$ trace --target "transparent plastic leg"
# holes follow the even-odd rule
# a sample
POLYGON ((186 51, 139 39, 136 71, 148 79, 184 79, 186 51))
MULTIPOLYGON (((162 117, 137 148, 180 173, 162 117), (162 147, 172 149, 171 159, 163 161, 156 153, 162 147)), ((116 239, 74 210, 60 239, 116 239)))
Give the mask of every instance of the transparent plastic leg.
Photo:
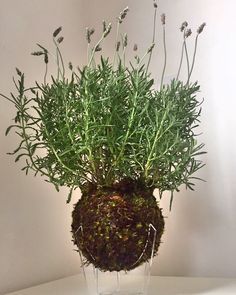
MULTIPOLYGON (((140 256, 134 264, 138 264, 139 261, 145 253, 147 247, 150 240, 150 237, 152 230, 153 232, 152 248, 151 257, 149 261, 134 269, 128 272, 123 271, 117 272, 102 272, 93 266, 84 266, 83 256, 79 250, 79 252, 81 261, 82 269, 89 293, 89 294, 94 295, 147 295, 148 290, 150 281, 151 269, 153 262, 155 245, 156 241, 156 228, 151 224, 149 224, 148 234, 145 246, 140 256)), ((75 239, 77 233, 80 232, 83 236, 83 229, 82 224, 77 230, 75 234, 75 239)), ((93 258, 92 254, 90 258, 93 258)))

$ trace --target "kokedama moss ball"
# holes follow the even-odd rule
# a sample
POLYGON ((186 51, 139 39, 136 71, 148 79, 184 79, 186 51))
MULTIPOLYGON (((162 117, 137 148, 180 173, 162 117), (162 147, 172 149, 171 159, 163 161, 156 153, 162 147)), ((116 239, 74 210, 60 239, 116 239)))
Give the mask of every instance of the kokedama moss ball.
POLYGON ((151 258, 152 249, 154 238, 154 231, 150 226, 151 223, 156 229, 156 240, 154 248, 154 256, 157 252, 164 227, 164 220, 160 209, 157 204, 155 197, 151 194, 149 190, 145 191, 136 185, 129 183, 129 186, 119 183, 110 188, 99 189, 95 188, 83 192, 82 197, 75 206, 73 213, 72 231, 74 238, 74 242, 78 247, 85 259, 87 263, 91 263, 96 267, 103 271, 111 271, 130 270, 135 268, 151 258))

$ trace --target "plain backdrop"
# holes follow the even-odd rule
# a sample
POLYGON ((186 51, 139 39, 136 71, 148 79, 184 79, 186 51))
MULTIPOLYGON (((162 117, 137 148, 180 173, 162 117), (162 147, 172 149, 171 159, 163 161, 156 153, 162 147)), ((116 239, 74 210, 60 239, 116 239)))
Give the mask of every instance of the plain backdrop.
MULTIPOLYGON (((208 182, 197 182, 195 192, 183 190, 175 196, 172 213, 168 212, 169 194, 160 201, 166 217, 166 229, 158 256, 155 260, 152 273, 158 275, 236 277, 236 183, 235 179, 236 157, 236 120, 235 73, 236 63, 235 14, 236 4, 234 0, 219 1, 215 0, 159 0, 158 15, 166 12, 167 48, 168 52, 167 69, 167 81, 176 75, 180 54, 182 38, 179 29, 181 23, 187 20, 195 34, 197 28, 204 20, 207 24, 206 30, 200 37, 196 63, 192 78, 199 81, 201 88, 199 99, 205 98, 203 109, 199 140, 206 144, 205 149, 208 153, 203 159, 207 165, 197 174, 208 182)), ((14 133, 7 137, 3 136, 15 113, 14 107, 0 98, 0 261, 0 294, 12 291, 74 274, 80 271, 79 255, 73 251, 70 228, 73 205, 79 197, 79 191, 75 194, 70 205, 65 204, 67 189, 62 189, 58 194, 52 186, 39 177, 26 176, 20 170, 22 163, 14 164, 14 158, 5 154, 15 148, 18 140, 14 133)), ((29 54, 36 49, 37 42, 53 50, 51 35, 54 29, 62 24, 65 43, 61 46, 66 62, 72 61, 76 65, 82 65, 86 58, 86 42, 84 36, 84 27, 91 26, 98 28, 97 39, 102 19, 111 20, 114 25, 116 17, 124 7, 129 6, 130 12, 122 27, 123 32, 127 32, 129 37, 129 46, 131 54, 134 42, 138 44, 140 56, 150 46, 152 35, 153 0, 85 0, 40 0, 0 0, 0 92, 7 94, 14 89, 11 78, 15 73, 15 65, 25 73, 27 84, 32 83, 36 80, 42 80, 44 68, 41 60, 29 54)), ((160 22, 158 19, 157 42, 150 69, 158 84, 163 62, 163 49, 161 38, 160 22)), ((105 53, 110 56, 114 46, 114 32, 104 46, 105 53)), ((189 51, 191 56, 194 42, 193 36, 189 41, 189 51)), ((52 64, 49 69, 53 73, 56 67, 52 64)), ((186 71, 181 73, 184 80, 186 71)))

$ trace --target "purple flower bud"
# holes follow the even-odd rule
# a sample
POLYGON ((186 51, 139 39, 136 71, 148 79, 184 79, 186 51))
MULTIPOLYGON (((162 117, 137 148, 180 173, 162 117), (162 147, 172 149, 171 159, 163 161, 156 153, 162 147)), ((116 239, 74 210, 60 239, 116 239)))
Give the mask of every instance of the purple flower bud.
POLYGON ((16 71, 19 76, 23 75, 22 74, 22 73, 16 66, 16 71))
POLYGON ((107 31, 106 30, 106 23, 104 19, 103 21, 103 32, 107 31))
POLYGON ((187 38, 192 34, 192 30, 191 29, 187 29, 184 34, 184 37, 187 38))
POLYGON ((53 36, 54 38, 58 36, 57 35, 61 32, 62 28, 61 26, 55 30, 53 34, 53 36))
POLYGON ((73 66, 71 62, 70 61, 68 65, 70 70, 72 71, 73 70, 73 66))
POLYGON ((119 40, 116 44, 116 50, 118 53, 120 46, 120 42, 119 40))
POLYGON ((123 46, 126 47, 127 47, 128 42, 128 38, 127 34, 124 35, 123 46))
POLYGON ((35 51, 37 52, 32 52, 31 55, 35 56, 39 56, 44 54, 44 52, 42 51, 35 51))
POLYGON ((99 46, 101 45, 97 45, 95 49, 95 52, 101 51, 103 49, 99 46))
POLYGON ((104 38, 110 33, 112 26, 110 22, 107 27, 105 32, 104 33, 104 38))
POLYGON ((60 44, 64 39, 64 37, 59 37, 57 40, 58 44, 60 44))
POLYGON ((185 29, 186 27, 187 29, 188 23, 186 22, 187 21, 183 22, 180 28, 180 29, 182 33, 185 29))
POLYGON ((45 51, 44 58, 45 65, 46 64, 48 64, 49 58, 48 60, 48 55, 45 51))
POLYGON ((197 30, 198 35, 199 34, 202 33, 203 30, 206 25, 205 21, 204 23, 201 24, 197 30))
POLYGON ((120 14, 120 17, 122 20, 126 17, 128 10, 129 12, 129 8, 127 6, 120 14))
POLYGON ((165 25, 166 23, 166 15, 164 13, 161 15, 161 19, 162 25, 165 25))
POLYGON ((92 42, 91 41, 90 34, 90 30, 87 26, 86 31, 86 38, 88 43, 92 42))
POLYGON ((138 45, 136 44, 134 44, 133 50, 136 51, 138 50, 138 45))
POLYGON ((123 18, 124 20, 129 10, 129 9, 127 6, 120 14, 120 16, 118 18, 119 23, 121 24, 123 20, 123 18))

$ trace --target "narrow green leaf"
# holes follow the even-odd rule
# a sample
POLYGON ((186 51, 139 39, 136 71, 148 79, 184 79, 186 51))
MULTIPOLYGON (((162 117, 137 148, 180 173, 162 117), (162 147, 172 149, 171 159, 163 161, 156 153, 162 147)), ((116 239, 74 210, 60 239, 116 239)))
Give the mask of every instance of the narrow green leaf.
POLYGON ((24 156, 28 156, 28 154, 24 153, 23 154, 19 154, 15 159, 15 162, 18 162, 20 158, 24 156))

